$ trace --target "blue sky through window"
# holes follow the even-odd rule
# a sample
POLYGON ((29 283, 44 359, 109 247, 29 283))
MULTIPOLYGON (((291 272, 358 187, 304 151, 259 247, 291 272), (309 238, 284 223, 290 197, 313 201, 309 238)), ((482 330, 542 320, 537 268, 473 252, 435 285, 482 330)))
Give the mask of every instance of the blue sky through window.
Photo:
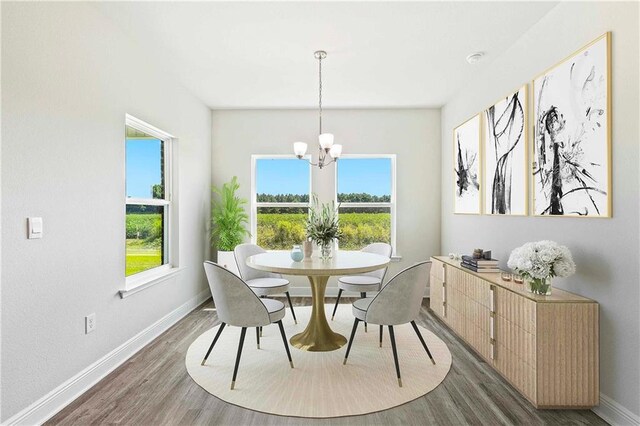
POLYGON ((297 159, 288 159, 260 159, 256 160, 256 192, 259 194, 268 194, 272 195, 283 194, 308 195, 310 186, 309 177, 309 165, 306 161, 302 161, 297 159))
POLYGON ((391 158, 343 158, 338 161, 338 193, 365 193, 378 196, 387 195, 391 195, 391 158))
POLYGON ((152 198, 152 187, 157 184, 161 184, 161 140, 157 139, 148 139, 126 138, 126 193, 127 197, 138 198, 152 198))
MULTIPOLYGON (((378 196, 391 195, 391 158, 343 158, 338 161, 338 193, 365 193, 378 196)), ((257 159, 256 164, 256 190, 258 194, 269 194, 273 195, 282 194, 308 194, 309 188, 309 171, 307 162, 294 159, 257 159)))

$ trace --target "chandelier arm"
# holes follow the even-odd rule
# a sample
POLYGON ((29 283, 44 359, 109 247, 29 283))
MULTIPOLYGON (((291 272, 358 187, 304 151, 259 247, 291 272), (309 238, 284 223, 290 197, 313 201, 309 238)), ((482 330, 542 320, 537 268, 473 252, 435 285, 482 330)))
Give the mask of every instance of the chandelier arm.
POLYGON ((337 157, 336 159, 332 159, 332 160, 324 164, 324 166, 327 166, 333 163, 337 162, 337 157))
POLYGON ((314 166, 319 166, 319 163, 314 163, 310 160, 306 159, 302 157, 298 157, 299 160, 306 161, 309 165, 314 166))

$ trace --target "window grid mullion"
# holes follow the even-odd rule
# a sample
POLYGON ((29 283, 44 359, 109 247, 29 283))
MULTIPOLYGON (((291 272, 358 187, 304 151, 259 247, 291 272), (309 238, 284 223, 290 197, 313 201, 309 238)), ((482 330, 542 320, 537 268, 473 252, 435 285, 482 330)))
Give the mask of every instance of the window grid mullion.
POLYGON ((126 204, 129 205, 143 205, 164 206, 168 206, 170 203, 170 201, 163 199, 149 199, 131 198, 127 198, 126 200, 126 204))
POLYGON ((302 208, 308 208, 310 204, 306 203, 288 203, 284 202, 280 203, 276 202, 256 202, 255 205, 257 208, 264 207, 271 207, 294 208, 298 207, 302 208))
POLYGON ((367 207, 376 208, 391 208, 393 204, 389 202, 385 203, 354 203, 352 202, 350 203, 343 202, 339 204, 339 208, 369 208, 367 207))

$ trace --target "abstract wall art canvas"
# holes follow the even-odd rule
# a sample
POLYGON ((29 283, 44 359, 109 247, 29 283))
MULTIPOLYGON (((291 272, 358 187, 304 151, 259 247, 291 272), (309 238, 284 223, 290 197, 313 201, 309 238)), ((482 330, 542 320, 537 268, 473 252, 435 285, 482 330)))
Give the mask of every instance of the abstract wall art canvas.
POLYGON ((454 131, 454 168, 455 192, 454 199, 454 213, 459 214, 480 214, 481 210, 480 185, 481 180, 480 175, 480 115, 476 115, 456 128, 454 131))
POLYGON ((534 156, 533 160, 534 211, 536 215, 572 216, 581 217, 611 217, 611 154, 610 37, 608 32, 564 61, 535 79, 533 83, 534 127, 534 156))
POLYGON ((485 122, 484 129, 484 150, 483 154, 484 164, 484 212, 488 214, 507 215, 526 215, 528 194, 527 187, 526 136, 527 101, 526 96, 527 87, 523 86, 518 91, 507 96, 484 111, 485 122))

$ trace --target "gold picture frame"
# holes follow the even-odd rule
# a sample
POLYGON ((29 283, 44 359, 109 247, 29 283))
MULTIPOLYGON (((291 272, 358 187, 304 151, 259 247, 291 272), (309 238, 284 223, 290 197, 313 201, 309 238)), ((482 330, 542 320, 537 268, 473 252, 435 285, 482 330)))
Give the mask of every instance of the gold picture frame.
POLYGON ((482 215, 482 137, 481 114, 477 113, 453 129, 453 146, 454 184, 454 214, 471 215, 482 215))
POLYGON ((483 211, 485 215, 498 216, 529 216, 529 200, 530 196, 529 179, 529 116, 530 112, 529 103, 529 85, 525 83, 493 103, 482 111, 483 120, 482 125, 482 173, 483 211), (522 141, 517 153, 522 156, 520 172, 522 181, 518 187, 521 192, 521 206, 518 206, 517 213, 513 213, 509 207, 510 212, 500 213, 493 213, 493 203, 489 203, 489 197, 491 193, 489 187, 492 173, 488 172, 487 164, 490 160, 488 152, 489 137, 488 132, 491 127, 489 122, 488 115, 490 109, 520 93, 522 91, 522 97, 520 103, 522 110, 522 131, 521 133, 522 141))
POLYGON ((611 65, 611 33, 607 32, 592 41, 532 79, 533 121, 533 139, 530 145, 533 216, 553 217, 612 218, 612 153, 611 140, 612 128, 611 65), (581 74, 583 79, 583 85, 570 85, 572 79, 578 80, 581 74), (577 103, 579 107, 584 116, 575 113, 577 103), (579 96, 572 87, 580 87, 579 96), (602 93, 607 99, 600 100, 602 93), (588 159, 583 164, 582 157, 588 159), (604 119, 597 119, 604 114, 604 119))

